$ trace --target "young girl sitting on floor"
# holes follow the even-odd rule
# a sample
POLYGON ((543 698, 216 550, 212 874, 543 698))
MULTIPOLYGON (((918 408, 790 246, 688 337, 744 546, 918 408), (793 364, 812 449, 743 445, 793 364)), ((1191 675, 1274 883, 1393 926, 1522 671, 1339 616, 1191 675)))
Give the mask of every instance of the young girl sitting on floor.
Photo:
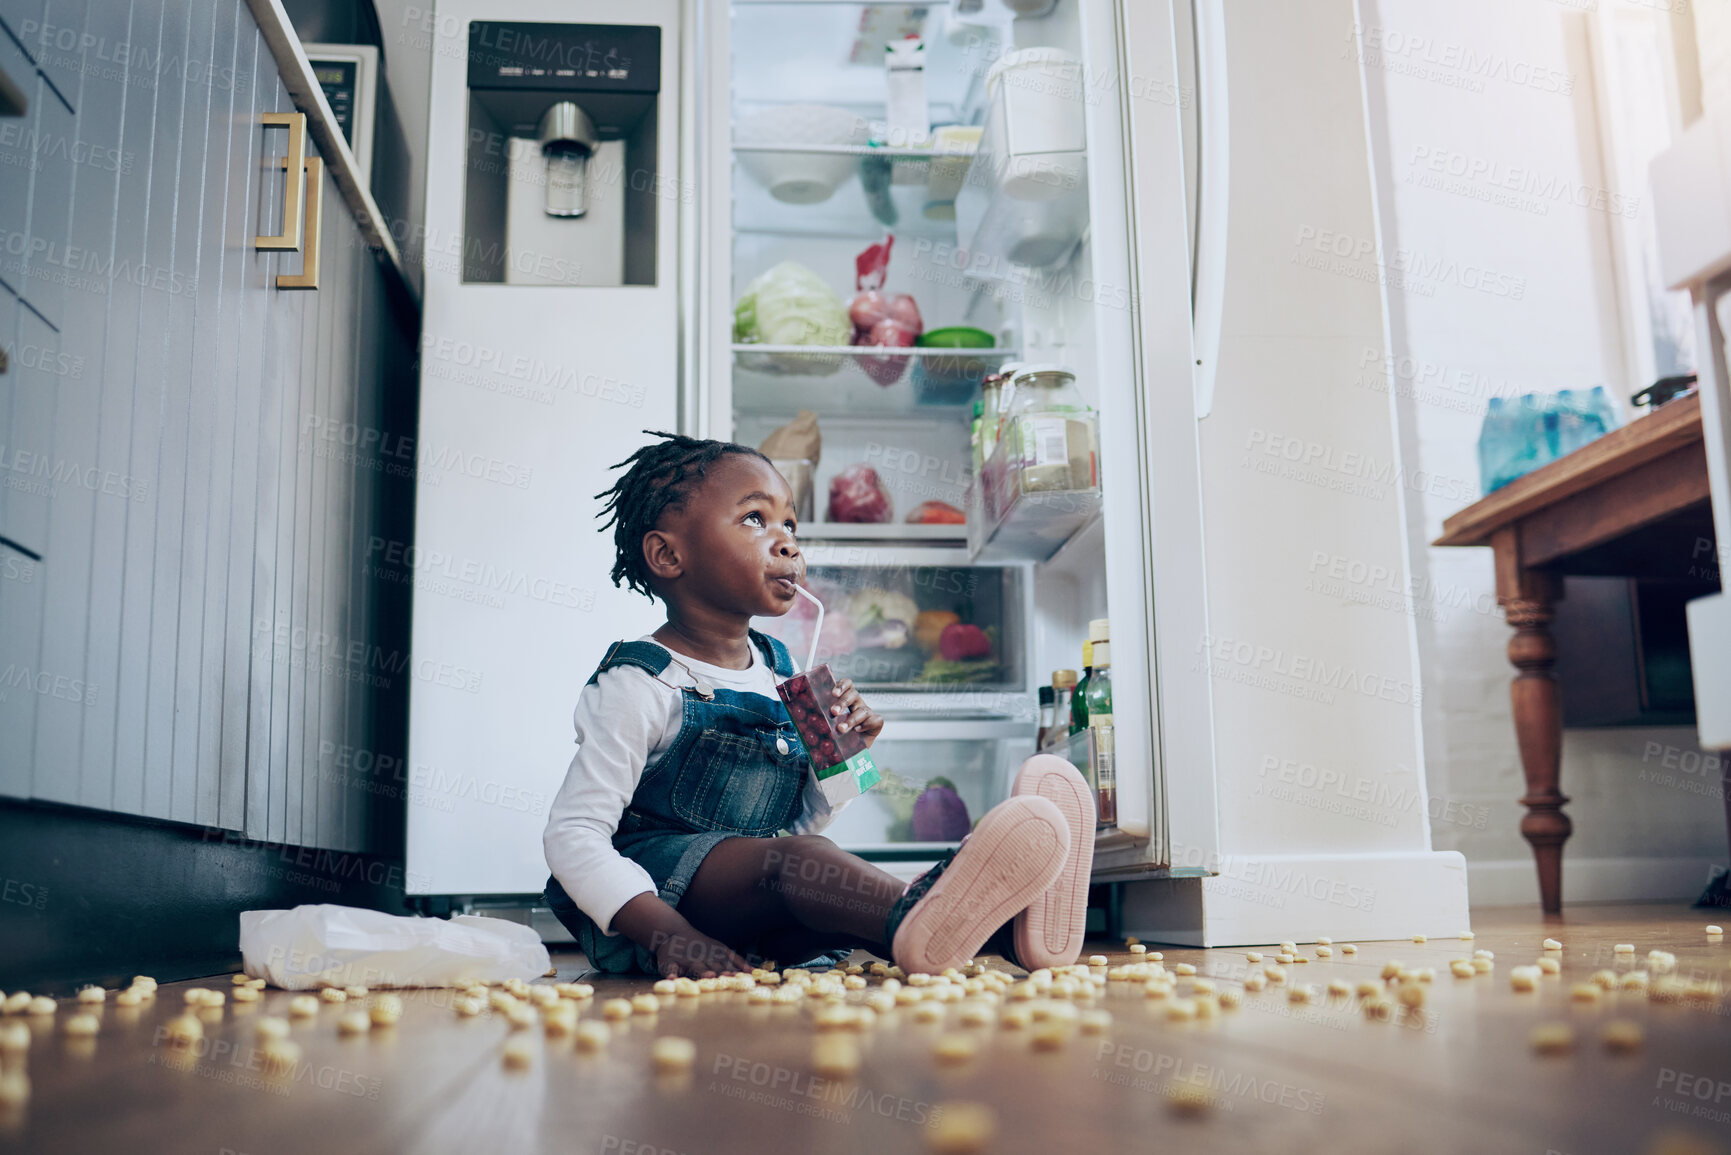
MULTIPOLYGON (((1022 766, 1009 798, 984 815, 960 846, 909 886, 817 833, 834 818, 775 686, 796 671, 782 643, 749 629, 750 618, 786 614, 804 577, 791 489, 762 453, 743 445, 657 433, 662 438, 627 457, 628 470, 606 494, 617 550, 612 580, 665 602, 668 620, 648 638, 613 643, 574 708, 578 748, 544 830, 548 903, 595 966, 606 972, 697 976, 749 969, 771 959, 829 965, 859 948, 890 958, 907 972, 942 972, 988 947, 1029 968, 1073 963, 1081 947, 1095 823, 1092 796, 1080 774, 1062 758, 1036 755, 1022 766)), ((836 683, 833 714, 871 744, 886 725, 844 678, 836 683)))

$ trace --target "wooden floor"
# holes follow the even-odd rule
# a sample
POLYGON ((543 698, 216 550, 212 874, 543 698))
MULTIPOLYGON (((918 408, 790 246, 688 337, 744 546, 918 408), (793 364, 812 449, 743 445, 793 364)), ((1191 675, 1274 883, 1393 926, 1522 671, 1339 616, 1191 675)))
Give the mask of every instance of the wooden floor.
MULTIPOLYGON (((405 992, 401 1025, 339 1039, 334 1006, 292 1028, 305 1053, 295 1074, 272 1079, 258 1068, 251 1019, 286 1012, 287 992, 270 991, 256 1008, 230 1002, 199 1053, 187 1058, 156 1042, 157 1026, 183 1009, 182 983, 163 987, 153 1006, 106 1008, 93 1046, 62 1034, 71 1003, 53 1020, 29 1018, 35 1038, 26 1058, 32 1097, 0 1118, 0 1150, 122 1152, 589 1152, 598 1155, 924 1151, 935 1105, 960 1099, 988 1104, 999 1121, 992 1152, 1406 1152, 1645 1153, 1731 1152, 1731 998, 1663 1004, 1625 993, 1598 1007, 1570 1002, 1569 987, 1600 969, 1644 968, 1649 948, 1676 952, 1679 976, 1731 981, 1731 949, 1704 936, 1710 916, 1681 906, 1573 906, 1561 920, 1542 921, 1535 909, 1478 911, 1475 942, 1376 943, 1290 969, 1293 983, 1373 980, 1387 959, 1439 970, 1422 1012, 1394 1022, 1367 1022, 1350 999, 1295 1006, 1283 987, 1247 994, 1243 1007, 1211 1021, 1176 1023, 1132 985, 1112 982, 1100 1003, 1115 1014, 1105 1037, 1075 1036, 1058 1052, 1032 1051, 1026 1031, 975 1028, 985 1044, 972 1064, 950 1070, 933 1063, 932 1040, 955 1027, 915 1024, 906 1008, 887 1016, 861 1040, 865 1065, 856 1081, 831 1085, 811 1076, 812 1020, 799 1008, 746 1007, 740 994, 710 995, 631 1022, 602 1056, 580 1055, 531 1033, 537 1056, 528 1071, 509 1071, 500 1060, 509 1029, 497 1016, 458 1019, 447 991, 405 992), (1563 941, 1562 974, 1531 995, 1511 991, 1509 969, 1535 960, 1547 934, 1563 941), (649 1065, 650 1040, 673 1033, 696 1041, 696 1068, 688 1078, 655 1077, 649 1065), (1532 1027, 1548 1020, 1573 1024, 1579 1041, 1572 1055, 1538 1056, 1527 1045, 1532 1027), (1635 1054, 1608 1054, 1597 1041, 1601 1024, 1615 1018, 1642 1024, 1646 1042, 1635 1054), (1177 1115, 1167 1093, 1183 1082, 1211 1087, 1213 1106, 1196 1119, 1177 1115), (1495 972, 1468 980, 1449 977, 1448 962, 1475 949, 1494 951, 1495 972), (1616 942, 1634 943, 1634 956, 1612 954, 1616 942)), ((1249 967, 1241 950, 1164 949, 1166 967, 1188 961, 1222 988, 1240 985, 1249 967)), ((600 998, 646 989, 646 982, 600 981, 600 998)), ((581 976, 581 955, 559 957, 559 982, 581 976)), ((1093 944, 1116 963, 1130 960, 1122 944, 1093 944)))

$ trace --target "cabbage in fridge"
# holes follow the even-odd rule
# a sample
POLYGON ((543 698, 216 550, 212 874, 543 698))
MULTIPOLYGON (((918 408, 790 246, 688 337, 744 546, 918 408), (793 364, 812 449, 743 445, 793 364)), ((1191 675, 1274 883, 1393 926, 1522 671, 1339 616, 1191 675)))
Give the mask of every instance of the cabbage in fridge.
MULTIPOLYGON (((844 346, 849 343, 854 328, 846 306, 815 272, 795 261, 783 261, 753 280, 736 304, 733 337, 737 344, 844 346)), ((842 359, 788 354, 741 354, 744 367, 790 374, 828 375, 839 369, 842 359)))

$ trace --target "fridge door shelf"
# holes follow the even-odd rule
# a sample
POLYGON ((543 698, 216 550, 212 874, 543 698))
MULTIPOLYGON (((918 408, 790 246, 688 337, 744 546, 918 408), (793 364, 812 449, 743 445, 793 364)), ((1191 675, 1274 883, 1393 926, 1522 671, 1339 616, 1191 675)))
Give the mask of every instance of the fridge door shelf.
MULTIPOLYGON (((1091 790, 1098 791, 1098 776, 1096 768, 1096 732, 1092 727, 1068 735, 1041 748, 1039 753, 1056 755, 1071 763, 1085 778, 1091 790)), ((1117 831, 1117 824, 1096 826, 1101 833, 1117 831)))
POLYGON ((947 388, 941 383, 945 372, 964 361, 996 365, 1015 358, 1017 350, 1007 347, 961 351, 941 348, 857 346, 778 346, 763 344, 734 344, 733 400, 736 415, 788 418, 801 409, 812 409, 822 417, 866 416, 883 419, 909 419, 925 423, 937 420, 959 421, 964 429, 973 398, 971 389, 947 388), (861 356, 889 360, 882 372, 898 372, 897 378, 885 386, 872 378, 860 362, 861 356), (931 363, 921 374, 913 371, 914 363, 925 358, 931 363))
POLYGON ((796 167, 803 156, 833 156, 857 158, 852 169, 827 197, 807 204, 788 203, 775 198, 752 171, 735 178, 734 226, 738 232, 806 236, 879 236, 885 229, 910 237, 933 237, 953 241, 957 233, 955 199, 967 178, 974 152, 931 147, 897 148, 866 145, 754 143, 733 145, 734 155, 748 171, 796 167))

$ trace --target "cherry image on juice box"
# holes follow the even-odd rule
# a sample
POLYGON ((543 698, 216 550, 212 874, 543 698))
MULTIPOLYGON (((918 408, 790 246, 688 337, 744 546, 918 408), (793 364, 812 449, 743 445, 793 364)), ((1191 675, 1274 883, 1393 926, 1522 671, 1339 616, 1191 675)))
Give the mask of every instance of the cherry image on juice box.
POLYGON ((777 690, 806 748, 809 760, 826 798, 834 805, 863 793, 879 782, 880 775, 863 740, 857 732, 842 732, 837 729, 838 718, 829 711, 835 702, 833 677, 826 663, 779 683, 777 690))

